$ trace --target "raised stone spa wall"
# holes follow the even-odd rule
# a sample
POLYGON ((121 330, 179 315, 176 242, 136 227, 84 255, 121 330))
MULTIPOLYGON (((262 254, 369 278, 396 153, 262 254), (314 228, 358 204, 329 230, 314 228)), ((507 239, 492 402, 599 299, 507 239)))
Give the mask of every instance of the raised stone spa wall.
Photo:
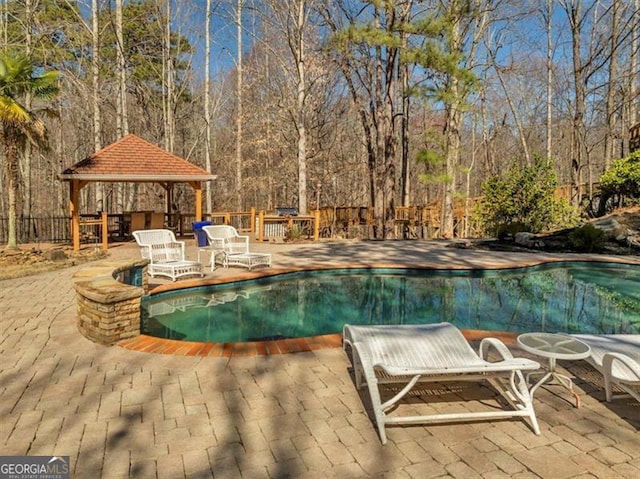
POLYGON ((77 322, 79 331, 90 340, 105 345, 112 345, 122 340, 140 335, 141 298, 148 292, 147 268, 148 260, 141 259, 136 261, 103 261, 75 273, 73 277, 76 293, 78 318, 77 322), (137 282, 138 285, 127 284, 126 281, 137 282))

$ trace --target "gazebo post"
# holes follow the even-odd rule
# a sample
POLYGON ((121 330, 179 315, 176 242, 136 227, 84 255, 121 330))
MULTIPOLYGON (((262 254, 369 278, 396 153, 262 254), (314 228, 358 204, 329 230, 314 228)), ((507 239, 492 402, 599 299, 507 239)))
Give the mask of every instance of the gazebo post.
POLYGON ((192 186, 195 192, 195 221, 202 221, 202 188, 200 182, 190 182, 189 184, 192 186))
POLYGON ((88 183, 78 180, 72 180, 70 183, 70 204, 71 222, 72 242, 74 251, 79 251, 80 247, 80 215, 79 194, 80 190, 88 183))
POLYGON ((167 213, 169 220, 171 217, 172 212, 173 196, 173 190, 174 184, 172 183, 167 183, 166 186, 166 201, 167 199, 166 208, 167 213))
POLYGON ((166 195, 165 211, 167 218, 168 224, 171 224, 171 210, 173 191, 173 182, 160 182, 160 184, 165 191, 166 195))

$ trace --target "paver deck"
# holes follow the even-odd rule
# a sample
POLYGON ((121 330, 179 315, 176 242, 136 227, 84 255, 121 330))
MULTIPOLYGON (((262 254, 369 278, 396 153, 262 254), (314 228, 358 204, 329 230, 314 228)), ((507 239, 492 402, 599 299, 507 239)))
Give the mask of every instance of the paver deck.
MULTIPOLYGON (((0 282, 0 455, 70 455, 74 478, 178 478, 182 477, 251 478, 467 477, 564 478, 611 477, 640 477, 640 405, 628 399, 605 404, 603 391, 591 381, 576 380, 583 407, 576 410, 562 388, 544 387, 536 392, 535 406, 542 433, 538 437, 520 420, 388 428, 389 444, 382 446, 366 409, 369 399, 355 389, 348 359, 339 347, 281 355, 213 357, 160 354, 97 345, 82 337, 76 328, 76 305, 70 276, 83 266, 0 282)), ((483 266, 502 267, 538 262, 542 259, 566 259, 568 255, 507 254, 444 247, 443 243, 417 241, 409 242, 360 242, 305 244, 252 245, 252 250, 272 253, 274 266, 361 264, 365 265, 416 264, 466 268, 483 266)), ((438 398, 462 395, 488 404, 493 400, 487 387, 466 385, 449 389, 437 388, 424 397, 431 407, 445 409, 451 406, 438 398)), ((114 258, 137 257, 138 249, 130 243, 109 249, 114 258)), ((241 270, 218 268, 207 277, 222 277, 237 274, 241 270)), ((589 365, 572 363, 569 371, 590 375, 589 365)), ((458 404, 466 409, 480 407, 476 401, 465 401, 458 404)))

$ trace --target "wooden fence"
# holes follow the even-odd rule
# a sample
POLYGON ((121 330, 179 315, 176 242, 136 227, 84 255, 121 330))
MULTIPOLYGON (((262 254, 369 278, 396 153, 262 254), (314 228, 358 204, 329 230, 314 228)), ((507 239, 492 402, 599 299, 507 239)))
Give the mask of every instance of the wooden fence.
MULTIPOLYGON (((298 239, 339 238, 372 238, 375 221, 373 207, 332 207, 319 210, 305 216, 277 215, 258 210, 205 213, 202 218, 216 224, 229 224, 261 241, 298 239)), ((440 230, 440 209, 436 206, 413 206, 395 208, 395 237, 399 239, 421 238, 426 239, 438 237, 440 230)), ((70 216, 45 216, 40 217, 22 217, 17 220, 18 243, 71 243, 70 216)), ((101 215, 81 214, 81 244, 100 244, 103 238, 101 215)), ((173 229, 178 237, 192 237, 195 218, 194 214, 165 214, 165 226, 173 229)), ((127 221, 127 214, 108 214, 106 233, 111 241, 128 240, 130 225, 127 221)), ((465 217, 463 207, 459 204, 454 211, 454 237, 474 237, 480 233, 469 217, 465 217)), ((8 223, 6 218, 0 218, 0 244, 7 242, 8 223)))

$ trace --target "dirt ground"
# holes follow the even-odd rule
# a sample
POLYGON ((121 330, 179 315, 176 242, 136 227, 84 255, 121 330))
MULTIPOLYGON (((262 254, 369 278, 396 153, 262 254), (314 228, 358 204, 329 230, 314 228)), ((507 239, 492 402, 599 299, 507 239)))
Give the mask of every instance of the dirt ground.
POLYGON ((72 246, 59 244, 42 243, 38 244, 20 244, 18 249, 10 249, 5 246, 0 247, 0 280, 26 276, 52 270, 73 266, 106 257, 107 253, 92 245, 83 248, 78 252, 74 252, 72 246))

